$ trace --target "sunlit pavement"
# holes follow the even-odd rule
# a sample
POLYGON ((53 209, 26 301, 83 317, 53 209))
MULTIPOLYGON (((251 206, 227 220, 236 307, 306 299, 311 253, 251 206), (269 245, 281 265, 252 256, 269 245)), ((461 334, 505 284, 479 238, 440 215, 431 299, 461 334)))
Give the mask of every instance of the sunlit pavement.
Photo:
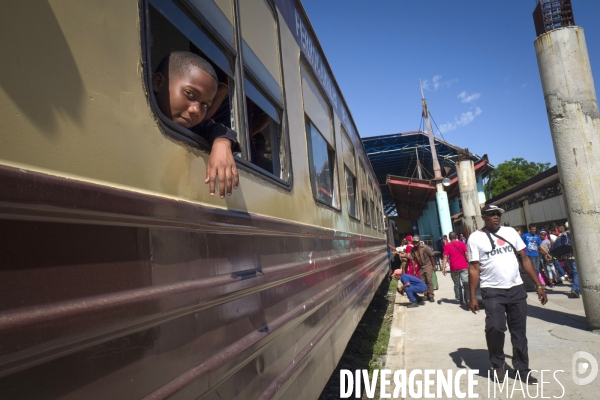
MULTIPOLYGON (((535 398, 600 399, 600 373, 588 385, 576 385, 572 375, 574 354, 580 351, 588 352, 600 364, 600 336, 588 330, 581 298, 577 299, 570 297, 570 285, 557 286, 547 291, 549 301, 546 306, 541 306, 535 293, 529 293, 528 306, 527 334, 529 347, 530 368, 538 371, 533 374, 541 382, 541 370, 545 370, 543 387, 530 386, 527 394, 526 386, 515 380, 511 362, 512 348, 508 331, 505 340, 505 352, 510 377, 501 394, 498 386, 494 397, 493 383, 489 384, 490 395, 488 397, 488 373, 490 366, 484 334, 485 311, 481 310, 477 315, 460 307, 454 299, 453 283, 449 274, 445 277, 437 270, 439 289, 435 293, 435 303, 426 302, 425 306, 407 309, 408 297, 397 294, 386 366, 391 371, 406 369, 407 376, 415 369, 452 370, 452 377, 461 369, 478 369, 479 373, 474 377, 478 382, 473 391, 480 398, 535 398)), ((580 378, 587 378, 593 368, 592 363, 581 358, 576 364, 579 371, 576 376, 580 378)), ((461 392, 467 393, 467 378, 461 377, 461 392)), ((437 396, 437 380, 429 391, 437 396)), ((407 398, 425 398, 425 394, 411 397, 407 390, 407 398)), ((416 377, 423 381, 423 374, 416 377)), ((389 388, 394 389, 393 380, 389 388)), ((448 398, 444 395, 436 398, 448 398)))

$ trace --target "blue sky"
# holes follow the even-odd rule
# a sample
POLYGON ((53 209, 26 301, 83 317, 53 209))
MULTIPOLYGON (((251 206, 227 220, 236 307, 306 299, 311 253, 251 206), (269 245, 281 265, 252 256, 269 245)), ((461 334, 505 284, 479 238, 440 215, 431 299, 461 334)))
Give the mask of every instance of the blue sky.
MULTIPOLYGON (((556 164, 533 43, 536 37, 532 15, 536 0, 381 0, 368 2, 361 0, 302 0, 303 4, 362 137, 418 130, 422 119, 418 78, 427 84, 425 94, 431 114, 447 141, 481 155, 487 153, 492 164, 497 165, 514 157, 522 157, 529 161, 556 164)), ((576 24, 584 28, 590 59, 598 90, 600 75, 600 0, 572 0, 576 24)))

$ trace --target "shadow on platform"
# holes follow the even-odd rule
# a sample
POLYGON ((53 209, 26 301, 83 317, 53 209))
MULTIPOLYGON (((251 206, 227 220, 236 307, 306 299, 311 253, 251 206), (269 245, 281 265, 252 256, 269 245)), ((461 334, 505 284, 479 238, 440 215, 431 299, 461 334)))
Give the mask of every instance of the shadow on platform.
POLYGON ((586 318, 583 316, 567 313, 560 311, 529 305, 528 308, 528 318, 536 318, 544 321, 562 325, 586 331, 589 331, 589 327, 586 318))
MULTIPOLYGON (((488 378, 488 372, 491 368, 491 364, 489 360, 489 354, 487 349, 478 349, 460 348, 449 354, 457 368, 467 368, 475 370, 479 370, 478 376, 488 378)), ((513 371, 507 364, 506 368, 509 374, 513 371)), ((506 355, 506 360, 511 359, 511 355, 506 355)))

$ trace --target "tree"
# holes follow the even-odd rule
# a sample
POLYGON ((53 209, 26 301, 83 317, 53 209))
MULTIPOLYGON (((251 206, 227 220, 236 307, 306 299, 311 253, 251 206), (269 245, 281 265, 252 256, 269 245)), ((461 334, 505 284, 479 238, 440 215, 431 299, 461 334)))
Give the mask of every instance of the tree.
POLYGON ((493 198, 504 192, 522 183, 548 169, 551 163, 540 163, 528 162, 522 158, 514 158, 498 165, 496 169, 490 174, 490 179, 489 184, 493 198))

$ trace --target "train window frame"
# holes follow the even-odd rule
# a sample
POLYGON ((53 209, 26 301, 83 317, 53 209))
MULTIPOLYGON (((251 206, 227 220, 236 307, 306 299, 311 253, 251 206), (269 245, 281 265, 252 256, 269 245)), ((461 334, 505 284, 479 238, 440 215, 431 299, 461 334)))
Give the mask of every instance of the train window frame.
POLYGON ((372 214, 372 218, 371 216, 372 222, 372 228, 376 230, 377 230, 377 221, 376 216, 375 203, 373 199, 371 198, 369 199, 370 203, 370 210, 372 214))
POLYGON ((336 178, 337 174, 337 164, 336 151, 327 141, 322 134, 305 113, 305 126, 308 149, 309 166, 311 186, 314 200, 319 204, 336 211, 340 211, 339 186, 336 178), (319 198, 318 183, 313 177, 316 176, 316 172, 314 160, 314 152, 315 144, 313 141, 313 135, 321 138, 327 149, 327 153, 328 163, 330 167, 329 175, 331 180, 331 194, 332 201, 329 203, 319 198))
POLYGON ((348 214, 350 218, 360 221, 358 209, 359 202, 358 197, 359 190, 358 185, 358 172, 356 158, 356 153, 352 142, 348 134, 340 123, 340 130, 342 138, 342 162, 344 169, 344 181, 346 186, 346 190, 348 214), (354 213, 351 213, 349 188, 348 181, 348 175, 352 178, 354 193, 354 213), (347 160, 346 157, 351 157, 351 160, 347 160))
POLYGON ((315 202, 336 212, 341 212, 341 206, 340 185, 338 161, 338 146, 336 142, 336 134, 333 124, 334 115, 330 102, 317 82, 312 71, 308 66, 309 64, 302 54, 300 56, 299 62, 300 82, 300 89, 302 97, 302 105, 304 113, 305 131, 311 188, 315 202), (314 162, 314 146, 312 137, 313 133, 313 128, 321 138, 327 147, 332 187, 332 202, 329 203, 320 199, 318 193, 318 186, 315 180, 316 172, 314 162), (307 95, 312 96, 316 99, 319 106, 315 108, 312 107, 313 102, 307 102, 307 95), (325 128, 329 132, 326 138, 324 132, 325 128), (321 120, 319 122, 312 120, 317 117, 321 120), (307 104, 311 105, 310 109, 307 109, 307 104), (305 80, 307 83, 305 87, 305 80), (321 111, 325 112, 323 115, 321 111))
MULTIPOLYGON (((140 25, 143 79, 148 102, 158 126, 165 134, 193 147, 210 154, 211 144, 204 138, 190 130, 177 124, 164 115, 161 111, 152 90, 152 80, 153 72, 151 36, 152 28, 150 21, 151 7, 160 14, 184 37, 193 45, 206 54, 208 59, 220 68, 229 78, 229 82, 233 82, 234 87, 230 87, 231 117, 231 129, 236 131, 242 152, 233 154, 238 169, 259 177, 269 183, 291 192, 293 186, 293 177, 285 87, 285 78, 282 63, 280 25, 277 13, 270 0, 263 0, 269 5, 274 18, 280 79, 280 98, 277 102, 280 108, 279 137, 278 153, 273 149, 272 154, 278 154, 279 161, 278 165, 279 175, 270 172, 251 162, 249 144, 249 133, 246 117, 246 96, 244 84, 245 79, 254 77, 243 65, 242 52, 237 40, 239 33, 238 0, 232 0, 233 32, 235 46, 231 46, 210 20, 195 7, 192 0, 141 0, 140 5, 140 25), (215 51, 225 56, 217 62, 212 57, 215 51), (227 71, 223 67, 223 59, 228 60, 227 71), (190 38, 190 28, 195 36, 190 38)), ((197 0, 198 4, 208 0, 197 0)))
POLYGON ((241 96, 238 100, 243 111, 244 137, 239 139, 244 141, 243 151, 244 155, 244 165, 264 177, 274 179, 291 190, 292 180, 292 166, 285 89, 285 81, 281 48, 281 26, 276 8, 271 0, 262 0, 273 18, 276 47, 276 60, 279 70, 279 83, 269 73, 267 67, 262 63, 259 56, 255 54, 251 47, 243 38, 242 13, 240 5, 241 0, 232 0, 237 8, 236 19, 238 49, 243 86, 241 96), (247 91, 247 87, 251 87, 254 93, 258 93, 263 99, 263 106, 267 102, 279 112, 278 132, 278 146, 279 152, 276 154, 272 146, 271 156, 278 154, 278 160, 272 164, 273 173, 252 162, 252 139, 250 129, 250 117, 248 113, 248 100, 260 107, 247 91), (272 84, 268 82, 271 77, 279 89, 279 96, 274 96, 272 84))
POLYGON ((359 221, 358 214, 358 206, 357 208, 358 200, 357 202, 358 196, 357 179, 348 168, 344 163, 345 180, 346 184, 347 205, 348 209, 348 216, 352 219, 359 221), (349 211, 351 211, 350 202, 350 197, 348 181, 348 177, 350 177, 353 183, 353 187, 354 191, 353 193, 354 197, 354 214, 349 211))
POLYGON ((371 222, 369 208, 369 203, 366 192, 363 189, 361 192, 362 207, 363 209, 364 221, 364 225, 369 226, 371 226, 371 222))

